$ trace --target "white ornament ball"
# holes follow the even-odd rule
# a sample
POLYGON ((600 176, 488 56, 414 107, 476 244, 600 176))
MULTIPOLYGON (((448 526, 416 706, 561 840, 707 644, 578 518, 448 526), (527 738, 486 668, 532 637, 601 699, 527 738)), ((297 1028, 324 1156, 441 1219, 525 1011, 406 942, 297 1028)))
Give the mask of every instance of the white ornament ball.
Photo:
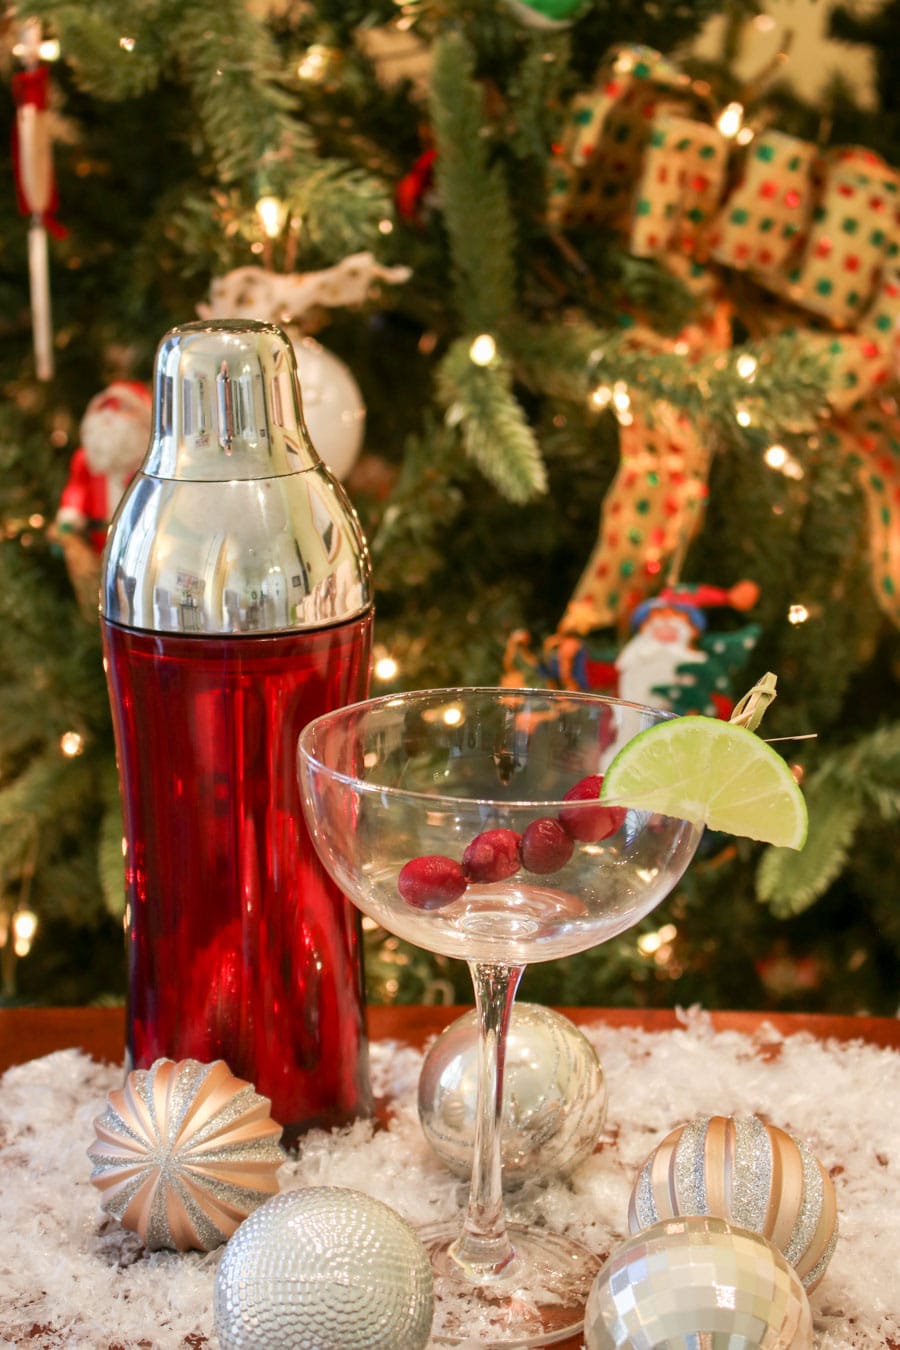
POLYGON ((280 1193, 255 1211, 229 1241, 217 1269, 214 1298, 214 1325, 222 1350, 383 1350, 425 1350, 433 1317, 433 1284, 428 1254, 411 1227, 387 1205, 362 1193, 339 1187, 318 1187, 280 1193))
MULTIPOLYGON (((571 1172, 594 1151, 606 1116, 606 1088, 601 1066, 591 1043, 570 1020, 541 1005, 522 1003, 513 1005, 506 1048, 501 1146, 504 1185, 510 1188, 531 1180, 571 1172)), ((438 1036, 424 1057, 418 1088, 418 1110, 427 1142, 450 1170, 466 1179, 471 1174, 476 1118, 478 1026, 474 1010, 454 1021, 438 1036)))
POLYGON ((596 1277, 588 1298, 585 1316, 586 1350, 631 1350, 640 1346, 658 1350, 685 1350, 697 1346, 727 1346, 729 1350, 812 1350, 812 1318, 807 1296, 796 1274, 780 1252, 760 1235, 705 1215, 660 1222, 616 1248, 596 1277))
POLYGON ((356 461, 363 443, 365 432, 366 408, 360 388, 346 364, 310 336, 292 340, 297 363, 304 419, 315 449, 331 471, 340 480, 346 478, 356 461))

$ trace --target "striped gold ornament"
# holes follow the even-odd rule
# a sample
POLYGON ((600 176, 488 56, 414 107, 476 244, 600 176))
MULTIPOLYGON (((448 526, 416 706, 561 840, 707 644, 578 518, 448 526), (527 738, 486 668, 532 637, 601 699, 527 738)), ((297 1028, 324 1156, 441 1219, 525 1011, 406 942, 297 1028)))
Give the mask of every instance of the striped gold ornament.
POLYGON ((828 1172, 803 1142, 755 1116, 743 1117, 702 1116, 673 1130, 645 1160, 633 1187, 629 1203, 629 1229, 633 1235, 660 1221, 692 1215, 711 1215, 762 1235, 783 1253, 808 1292, 815 1288, 823 1276, 836 1244, 838 1229, 835 1191, 828 1172))
POLYGON ((123 1088, 108 1093, 106 1112, 94 1120, 95 1138, 87 1153, 93 1164, 91 1180, 102 1192, 101 1207, 140 1237, 147 1249, 211 1250, 225 1242, 249 1214, 278 1190, 277 1172, 285 1156, 279 1144, 282 1127, 271 1119, 269 1099, 256 1093, 251 1084, 235 1077, 221 1059, 207 1064, 192 1060, 158 1059, 149 1069, 130 1072, 123 1088))

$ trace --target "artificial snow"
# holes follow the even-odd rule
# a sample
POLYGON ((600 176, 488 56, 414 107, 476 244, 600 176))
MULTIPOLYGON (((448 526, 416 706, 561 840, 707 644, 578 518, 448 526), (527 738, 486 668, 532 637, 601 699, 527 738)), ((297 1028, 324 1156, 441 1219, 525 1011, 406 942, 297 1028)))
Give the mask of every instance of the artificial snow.
MULTIPOLYGON (((818 1041, 805 1034, 784 1038, 767 1025, 753 1038, 734 1032, 714 1032, 709 1017, 693 1010, 677 1030, 655 1033, 598 1024, 581 1028, 601 1056, 609 1097, 608 1118, 597 1151, 569 1178, 509 1195, 508 1208, 515 1219, 538 1219, 606 1254, 627 1236, 627 1203, 632 1183, 645 1157, 672 1128, 696 1116, 756 1114, 805 1141, 834 1177, 841 1236, 824 1279, 811 1296, 817 1347, 900 1347, 900 1053, 861 1042, 818 1041)), ((214 1346, 212 1294, 218 1254, 144 1252, 137 1238, 103 1215, 86 1152, 108 1091, 120 1085, 123 1072, 68 1049, 11 1069, 0 1079, 0 1348, 27 1345, 30 1349, 169 1350, 214 1346)), ((388 1130, 363 1121, 341 1131, 311 1133, 279 1173, 281 1189, 327 1184, 354 1187, 388 1203, 416 1226, 457 1216, 463 1189, 432 1153, 419 1127, 415 1096, 423 1054, 392 1041, 370 1047, 374 1091, 394 1102, 388 1130)))

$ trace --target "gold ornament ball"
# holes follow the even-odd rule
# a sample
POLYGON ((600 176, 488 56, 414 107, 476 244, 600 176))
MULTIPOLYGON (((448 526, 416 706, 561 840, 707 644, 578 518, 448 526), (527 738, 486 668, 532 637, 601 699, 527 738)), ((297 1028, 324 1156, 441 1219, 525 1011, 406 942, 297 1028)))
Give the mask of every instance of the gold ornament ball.
POLYGON ((629 1229, 633 1235, 661 1221, 692 1215, 712 1215, 760 1234, 784 1254, 809 1293, 823 1276, 837 1240, 837 1209, 833 1184, 827 1171, 803 1142, 754 1116, 736 1117, 711 1116, 698 1118, 673 1130, 645 1160, 632 1190, 629 1205, 629 1229))
POLYGON ((102 1192, 101 1208, 137 1234, 148 1249, 212 1250, 225 1242, 249 1214, 278 1190, 277 1172, 285 1157, 279 1143, 282 1127, 270 1118, 270 1100, 256 1093, 252 1085, 235 1077, 221 1059, 205 1065, 194 1060, 158 1059, 149 1069, 130 1072, 124 1087, 108 1094, 106 1111, 94 1120, 95 1138, 87 1153, 93 1164, 91 1180, 102 1192))

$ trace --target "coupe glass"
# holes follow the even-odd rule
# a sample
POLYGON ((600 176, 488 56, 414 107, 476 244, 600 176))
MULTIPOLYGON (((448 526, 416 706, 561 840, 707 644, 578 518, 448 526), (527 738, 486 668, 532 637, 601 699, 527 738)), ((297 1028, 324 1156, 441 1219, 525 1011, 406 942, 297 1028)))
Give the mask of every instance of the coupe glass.
POLYGON ((610 939, 635 924, 661 901, 686 870, 702 829, 682 820, 618 806, 593 800, 565 800, 572 788, 602 771, 623 744, 668 714, 638 705, 569 691, 451 688, 375 698, 327 714, 310 723, 300 735, 298 757, 302 796, 313 841, 326 868, 349 898, 377 924, 415 945, 469 963, 479 1021, 478 1107, 469 1201, 463 1224, 436 1224, 420 1231, 436 1275, 434 1341, 502 1346, 542 1346, 575 1334, 582 1326, 585 1301, 600 1261, 583 1246, 543 1228, 507 1225, 503 1206, 500 1145, 505 1038, 516 989, 526 964, 570 956, 610 939))

